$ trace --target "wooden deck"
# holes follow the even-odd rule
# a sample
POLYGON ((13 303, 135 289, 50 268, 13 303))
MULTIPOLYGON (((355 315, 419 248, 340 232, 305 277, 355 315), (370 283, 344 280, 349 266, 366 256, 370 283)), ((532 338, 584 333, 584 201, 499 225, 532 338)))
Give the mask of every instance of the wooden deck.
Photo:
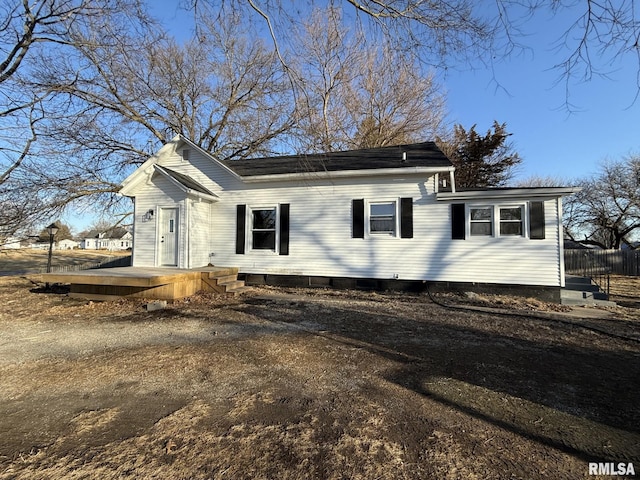
POLYGON ((201 290, 223 293, 238 293, 244 289, 244 282, 237 280, 238 269, 234 267, 212 267, 193 269, 159 268, 137 267, 125 267, 67 272, 42 274, 35 276, 41 282, 51 283, 70 284, 70 296, 98 300, 110 300, 126 297, 167 300, 172 301, 190 296, 201 290))

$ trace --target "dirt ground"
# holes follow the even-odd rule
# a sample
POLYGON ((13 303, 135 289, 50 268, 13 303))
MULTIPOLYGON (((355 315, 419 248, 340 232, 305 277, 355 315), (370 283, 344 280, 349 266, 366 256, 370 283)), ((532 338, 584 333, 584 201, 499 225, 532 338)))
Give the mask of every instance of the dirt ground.
MULTIPOLYGON (((439 295, 435 304, 427 294, 260 288, 237 297, 199 295, 155 312, 146 312, 141 301, 94 303, 40 290, 24 277, 0 277, 0 479, 100 478, 245 479, 493 479, 599 478, 588 475, 588 462, 632 462, 640 472, 640 316, 634 307, 570 310, 528 299, 439 295)), ((620 290, 632 306, 640 286, 638 279, 620 290)))

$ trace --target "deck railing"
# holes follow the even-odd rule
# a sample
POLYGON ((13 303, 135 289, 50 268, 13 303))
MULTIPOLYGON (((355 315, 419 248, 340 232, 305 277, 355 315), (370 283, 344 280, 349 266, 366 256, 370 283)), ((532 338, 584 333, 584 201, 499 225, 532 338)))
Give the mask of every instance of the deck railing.
MULTIPOLYGON (((99 262, 86 262, 81 264, 53 266, 51 269, 51 273, 58 273, 78 271, 95 269, 121 267, 130 266, 132 257, 130 256, 111 256, 99 262)), ((37 273, 46 273, 46 269, 42 269, 37 273)))

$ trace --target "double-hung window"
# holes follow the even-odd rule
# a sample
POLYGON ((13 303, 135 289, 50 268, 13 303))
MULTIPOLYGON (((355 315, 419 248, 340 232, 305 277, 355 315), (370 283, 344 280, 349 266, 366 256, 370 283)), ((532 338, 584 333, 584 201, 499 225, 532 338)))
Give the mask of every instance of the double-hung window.
POLYGON ((277 215, 277 211, 275 207, 274 208, 262 209, 252 209, 252 249, 257 250, 270 250, 275 251, 276 247, 277 215))
POLYGON ((369 218, 370 234, 384 234, 392 236, 396 235, 396 228, 397 223, 396 218, 396 201, 391 201, 387 202, 377 202, 369 204, 369 218))
POLYGON ((470 207, 470 236, 489 236, 493 235, 493 207, 470 207))
POLYGON ((516 207, 510 207, 500 208, 500 235, 503 236, 505 235, 522 236, 524 231, 523 224, 523 206, 518 206, 516 207))
POLYGON ((495 206, 471 206, 469 209, 469 234, 472 236, 523 236, 525 231, 524 220, 524 205, 510 206, 495 206))

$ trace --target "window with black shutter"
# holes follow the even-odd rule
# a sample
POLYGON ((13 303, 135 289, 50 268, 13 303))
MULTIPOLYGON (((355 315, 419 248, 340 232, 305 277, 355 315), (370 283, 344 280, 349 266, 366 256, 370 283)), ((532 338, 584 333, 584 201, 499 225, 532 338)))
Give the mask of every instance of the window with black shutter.
POLYGON ((451 215, 452 239, 465 240, 465 204, 464 203, 460 204, 451 204, 451 215))
POLYGON ((544 202, 540 201, 532 201, 529 205, 529 217, 530 235, 530 239, 545 239, 545 225, 544 202))
POLYGON ((364 199, 354 199, 352 202, 352 238, 364 238, 365 225, 364 220, 365 213, 364 210, 364 199))
POLYGON ((290 204, 280 204, 279 209, 280 216, 279 227, 279 255, 289 255, 289 225, 290 221, 289 217, 290 211, 290 204))
POLYGON ((413 238, 413 198, 401 198, 400 203, 400 234, 401 238, 413 238))
POLYGON ((245 235, 246 225, 246 205, 237 205, 236 228, 236 254, 245 254, 245 241, 246 233, 245 235))

